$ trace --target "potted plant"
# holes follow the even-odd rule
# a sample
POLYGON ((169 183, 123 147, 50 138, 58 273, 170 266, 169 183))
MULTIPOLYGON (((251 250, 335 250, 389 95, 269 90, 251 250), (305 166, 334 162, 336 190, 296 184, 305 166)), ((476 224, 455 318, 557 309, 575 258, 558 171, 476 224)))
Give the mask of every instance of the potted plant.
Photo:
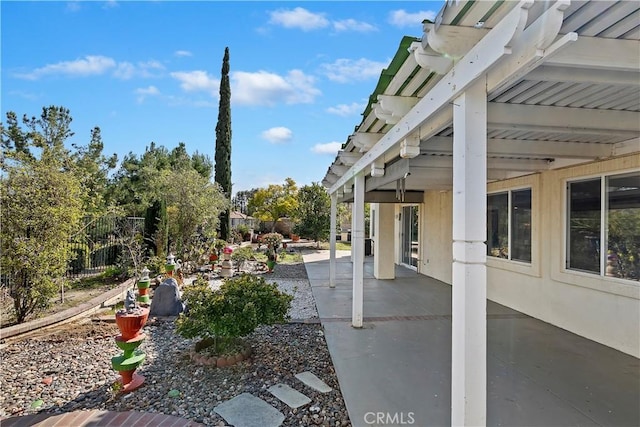
POLYGON ((282 243, 283 237, 280 233, 269 233, 262 236, 262 240, 267 246, 267 266, 270 273, 274 268, 277 261, 277 255, 276 251, 280 244, 282 243))
POLYGON ((275 250, 270 248, 267 252, 267 262, 268 272, 272 272, 277 262, 277 254, 275 250))
POLYGON ((222 249, 226 246, 226 242, 223 240, 219 239, 215 239, 210 250, 211 252, 209 256, 209 261, 213 264, 220 259, 222 249))

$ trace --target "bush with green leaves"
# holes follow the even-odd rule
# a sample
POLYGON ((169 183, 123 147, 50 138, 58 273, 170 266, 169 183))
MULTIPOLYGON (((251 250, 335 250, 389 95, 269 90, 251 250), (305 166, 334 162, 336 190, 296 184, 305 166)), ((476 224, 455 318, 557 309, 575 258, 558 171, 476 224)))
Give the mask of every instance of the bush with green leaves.
POLYGON ((238 271, 242 268, 245 262, 255 258, 255 254, 253 248, 250 246, 246 246, 235 249, 231 255, 231 259, 235 264, 238 271))
POLYGON ((185 289, 183 295, 188 307, 187 314, 181 314, 177 321, 177 333, 186 338, 212 339, 215 352, 221 354, 240 337, 244 337, 252 332, 260 325, 269 325, 286 321, 293 296, 287 294, 280 291, 275 283, 267 283, 263 277, 247 274, 228 279, 218 290, 212 290, 207 280, 199 279, 185 289))

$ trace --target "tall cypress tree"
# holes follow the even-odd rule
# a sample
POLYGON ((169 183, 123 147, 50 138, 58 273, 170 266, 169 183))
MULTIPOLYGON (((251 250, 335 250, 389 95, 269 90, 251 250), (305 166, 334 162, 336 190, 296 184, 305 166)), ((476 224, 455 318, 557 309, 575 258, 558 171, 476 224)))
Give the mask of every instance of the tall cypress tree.
MULTIPOLYGON (((219 93, 220 95, 218 117, 216 128, 215 163, 215 180, 222 188, 229 201, 231 197, 231 121, 231 112, 230 103, 231 93, 229 79, 229 50, 226 46, 223 60, 219 93)), ((230 220, 230 211, 228 209, 220 214, 220 234, 222 239, 227 240, 229 236, 230 220)))

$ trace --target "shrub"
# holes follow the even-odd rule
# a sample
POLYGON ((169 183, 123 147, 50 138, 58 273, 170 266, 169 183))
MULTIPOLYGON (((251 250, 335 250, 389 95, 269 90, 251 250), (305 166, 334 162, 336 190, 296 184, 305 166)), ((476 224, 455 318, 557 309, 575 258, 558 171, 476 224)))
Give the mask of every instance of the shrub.
POLYGON ((231 254, 231 259, 236 265, 238 271, 241 269, 245 262, 254 258, 254 253, 253 249, 249 246, 245 246, 237 249, 231 254))
POLYGON ((213 246, 217 254, 220 255, 222 250, 227 244, 228 243, 224 240, 220 239, 216 239, 213 244, 213 246))
POLYGON ((262 236, 262 242, 272 249, 277 249, 282 242, 283 238, 282 234, 276 233, 268 233, 262 236))
POLYGON ((230 242, 231 243, 240 244, 243 240, 243 236, 241 232, 236 228, 235 228, 230 231, 229 243, 230 242))
POLYGON ((235 228, 240 234, 242 237, 242 241, 248 241, 250 237, 250 231, 249 227, 245 224, 240 224, 235 227, 235 228))
POLYGON ((263 277, 246 274, 235 278, 227 279, 219 290, 212 290, 205 279, 199 279, 184 290, 183 297, 187 304, 188 314, 181 314, 177 321, 177 333, 186 338, 192 338, 213 339, 215 351, 219 354, 238 338, 248 335, 260 325, 268 325, 285 322, 293 297, 279 291, 275 283, 267 283, 263 277))

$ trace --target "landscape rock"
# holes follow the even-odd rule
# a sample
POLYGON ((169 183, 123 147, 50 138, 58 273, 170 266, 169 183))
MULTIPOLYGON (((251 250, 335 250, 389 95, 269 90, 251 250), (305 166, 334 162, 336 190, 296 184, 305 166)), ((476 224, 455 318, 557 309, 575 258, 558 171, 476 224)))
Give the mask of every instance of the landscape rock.
POLYGON ((180 292, 177 281, 173 278, 167 278, 155 289, 152 300, 150 310, 150 316, 176 316, 183 312, 185 308, 184 304, 181 300, 180 292))

